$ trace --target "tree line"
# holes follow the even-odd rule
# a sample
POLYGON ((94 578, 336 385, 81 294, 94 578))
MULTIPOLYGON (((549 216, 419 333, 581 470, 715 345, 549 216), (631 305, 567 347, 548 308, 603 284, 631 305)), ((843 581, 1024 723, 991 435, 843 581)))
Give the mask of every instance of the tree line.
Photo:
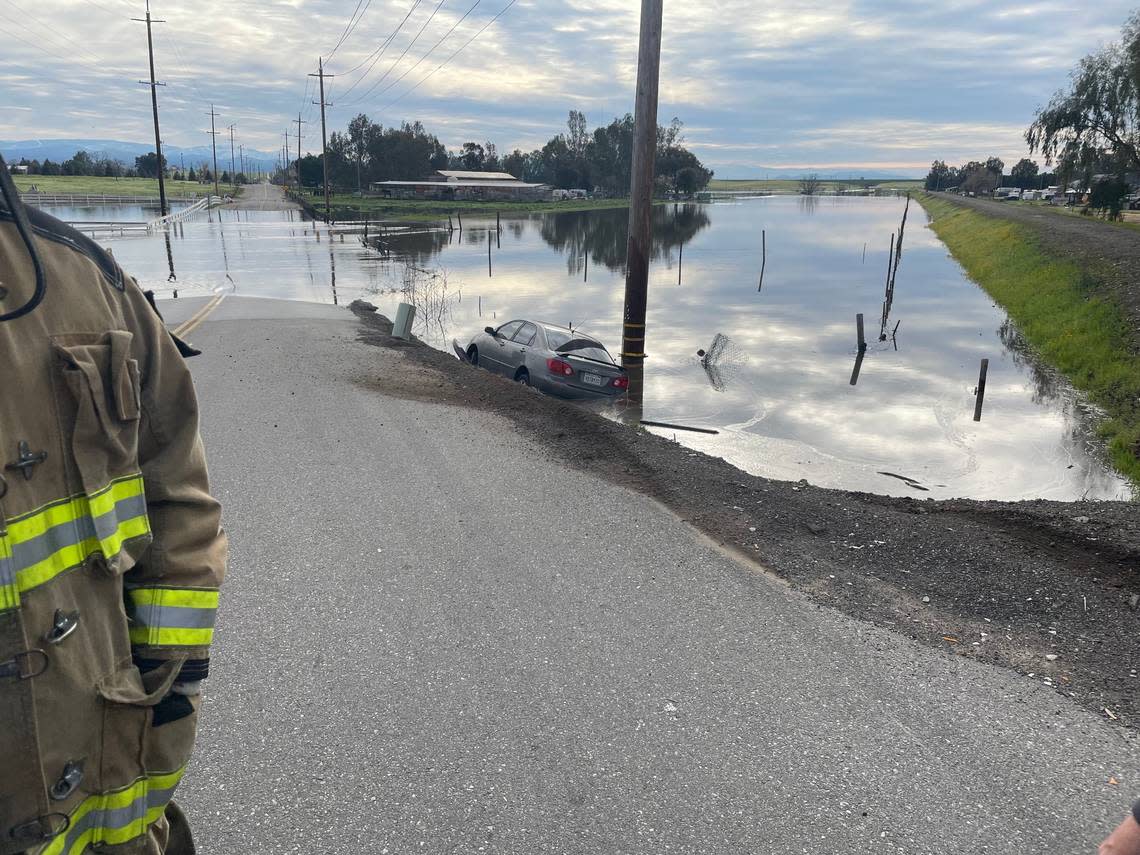
POLYGON ((996 158, 955 168, 936 160, 926 180, 926 189, 935 190, 957 187, 966 192, 988 192, 1001 185, 1027 189, 1056 184, 1067 188, 1076 182, 1081 190, 1090 190, 1090 207, 1106 210, 1117 216, 1128 193, 1140 184, 1140 10, 1123 24, 1121 40, 1083 58, 1072 74, 1069 89, 1056 92, 1046 106, 1039 108, 1024 136, 1031 155, 1039 153, 1054 172, 1040 175, 1036 162, 1022 158, 1008 177, 1003 175, 1004 165, 996 158))
POLYGON ((953 167, 940 160, 934 161, 925 181, 925 189, 933 191, 953 189, 976 194, 990 193, 998 187, 1015 187, 1021 189, 1041 189, 1050 185, 1057 175, 1051 173, 1042 173, 1037 163, 1024 157, 1006 175, 1004 162, 1000 158, 992 157, 984 161, 971 161, 959 167, 953 167))
MULTIPOLYGON (((340 189, 366 189, 374 182, 393 180, 417 180, 441 169, 504 172, 522 180, 564 189, 582 189, 606 196, 623 196, 629 193, 633 142, 633 117, 629 114, 590 131, 584 113, 571 109, 565 131, 554 136, 541 148, 526 152, 518 148, 502 155, 494 142, 467 141, 456 151, 450 151, 419 122, 403 123, 398 127, 384 127, 361 114, 350 121, 345 131, 335 131, 328 141, 329 183, 340 189)), ((684 145, 683 124, 675 117, 668 126, 657 128, 656 183, 660 194, 692 194, 706 187, 714 174, 684 145)), ((315 187, 322 179, 322 158, 310 155, 300 161, 301 181, 315 187)))
MULTIPOLYGON (((133 166, 129 166, 118 160, 93 156, 81 149, 73 157, 60 162, 22 158, 19 163, 9 166, 13 172, 15 166, 27 167, 27 173, 31 175, 54 176, 85 176, 123 178, 158 178, 158 155, 153 151, 137 157, 133 166)), ((162 160, 164 176, 177 181, 212 183, 214 179, 212 171, 205 163, 196 168, 192 166, 187 170, 175 169, 171 171, 164 156, 162 160)), ((239 172, 231 177, 229 170, 223 170, 219 177, 220 182, 227 184, 247 184, 247 177, 239 172)))

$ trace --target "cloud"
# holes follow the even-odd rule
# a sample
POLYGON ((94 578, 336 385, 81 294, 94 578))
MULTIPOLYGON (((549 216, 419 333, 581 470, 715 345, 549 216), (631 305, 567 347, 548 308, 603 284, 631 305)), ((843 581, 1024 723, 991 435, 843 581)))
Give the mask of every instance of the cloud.
MULTIPOLYGON (((710 0, 667 5, 664 23, 660 112, 663 121, 677 114, 689 125, 692 146, 720 175, 754 174, 766 167, 856 164, 915 170, 937 158, 955 161, 994 153, 1008 160, 1026 154, 1022 135, 1035 110, 1060 86, 1081 56, 1116 38, 1134 0, 1104 0, 1094 6, 1079 0, 948 0, 934 5, 905 0, 710 0)), ((358 111, 386 124, 420 118, 451 146, 468 139, 492 139, 503 150, 534 147, 558 131, 572 106, 600 125, 632 109, 640 8, 638 0, 519 0, 441 70, 436 69, 505 7, 508 0, 372 0, 351 35, 328 60, 331 128, 341 127, 358 111), (372 57, 406 15, 407 22, 373 65, 372 57)), ((273 151, 300 111, 309 150, 319 138, 313 80, 318 54, 330 56, 356 5, 338 0, 255 0, 246 4, 204 0, 191 4, 153 0, 154 34, 164 138, 181 146, 205 143, 211 103, 247 146, 273 151)), ((6 40, 0 67, 0 90, 13 109, 0 112, 0 139, 57 136, 146 140, 151 132, 148 92, 136 82, 148 75, 146 41, 138 4, 127 0, 17 0, 0 8, 0 36, 6 40)))

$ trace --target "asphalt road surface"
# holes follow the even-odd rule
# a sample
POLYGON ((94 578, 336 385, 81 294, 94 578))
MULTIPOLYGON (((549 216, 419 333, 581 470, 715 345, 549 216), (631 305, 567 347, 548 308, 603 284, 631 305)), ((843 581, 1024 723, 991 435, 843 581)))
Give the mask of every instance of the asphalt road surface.
POLYGON ((285 197, 283 190, 280 186, 262 182, 247 185, 242 189, 242 193, 233 202, 227 203, 226 207, 230 209, 243 210, 260 210, 271 211, 299 209, 298 205, 285 197))
MULTIPOLYGON (((202 853, 845 853, 1089 853, 1140 790, 1140 755, 1133 737, 1035 680, 930 649, 812 603, 763 573, 735 562, 652 501, 552 463, 539 446, 483 412, 383 398, 358 381, 400 367, 400 353, 356 343, 356 321, 342 308, 228 297, 190 337, 205 353, 193 360, 215 490, 223 502, 232 549, 198 751, 178 799, 189 810, 202 853)), ((190 317, 203 300, 163 305, 171 325, 190 317)))

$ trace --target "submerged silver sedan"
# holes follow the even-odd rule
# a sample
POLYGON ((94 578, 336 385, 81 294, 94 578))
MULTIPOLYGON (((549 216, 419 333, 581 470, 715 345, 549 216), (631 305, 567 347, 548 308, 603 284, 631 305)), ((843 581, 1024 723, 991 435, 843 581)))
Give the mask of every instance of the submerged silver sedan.
POLYGON ((536 321, 512 320, 496 328, 488 326, 464 348, 454 341, 453 346, 459 358, 546 392, 564 397, 581 398, 613 397, 624 393, 630 384, 625 369, 617 365, 602 343, 594 337, 580 331, 536 321))

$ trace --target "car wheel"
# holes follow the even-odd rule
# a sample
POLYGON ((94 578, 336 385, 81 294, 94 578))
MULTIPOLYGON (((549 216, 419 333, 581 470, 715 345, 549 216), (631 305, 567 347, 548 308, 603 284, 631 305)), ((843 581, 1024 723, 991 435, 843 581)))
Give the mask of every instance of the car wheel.
POLYGON ((515 375, 515 380, 525 386, 530 386, 530 378, 528 370, 522 367, 515 375))
POLYGON ((468 360, 471 365, 479 365, 479 354, 476 346, 473 345, 468 348, 467 354, 468 360))

